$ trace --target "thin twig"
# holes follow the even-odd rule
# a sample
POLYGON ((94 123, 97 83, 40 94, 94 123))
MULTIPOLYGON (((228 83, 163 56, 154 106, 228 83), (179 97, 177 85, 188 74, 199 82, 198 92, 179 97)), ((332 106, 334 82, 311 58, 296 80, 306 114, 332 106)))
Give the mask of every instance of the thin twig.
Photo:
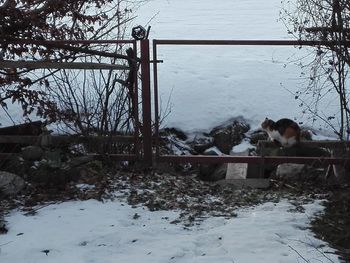
POLYGON ((297 250, 292 247, 293 246, 288 245, 289 248, 291 249, 300 257, 306 262, 308 263, 311 261, 308 260, 300 254, 297 250))

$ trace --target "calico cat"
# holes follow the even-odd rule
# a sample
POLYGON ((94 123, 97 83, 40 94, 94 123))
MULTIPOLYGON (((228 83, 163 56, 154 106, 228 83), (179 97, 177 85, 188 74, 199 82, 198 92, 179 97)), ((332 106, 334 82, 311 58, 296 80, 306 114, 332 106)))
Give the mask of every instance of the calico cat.
POLYGON ((290 147, 300 142, 300 136, 301 130, 298 124, 292 120, 290 119, 285 118, 281 119, 276 122, 270 119, 266 118, 261 124, 262 129, 265 130, 268 134, 271 140, 276 142, 283 146, 284 147, 290 147))

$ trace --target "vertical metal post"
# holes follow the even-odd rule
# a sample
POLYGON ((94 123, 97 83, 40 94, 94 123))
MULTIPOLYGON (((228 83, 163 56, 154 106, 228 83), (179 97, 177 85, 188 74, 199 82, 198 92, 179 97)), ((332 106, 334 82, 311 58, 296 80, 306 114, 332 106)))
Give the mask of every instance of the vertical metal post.
POLYGON ((141 156, 140 149, 140 141, 141 143, 140 136, 139 132, 140 130, 139 111, 139 107, 138 102, 139 104, 138 98, 139 100, 138 87, 138 71, 139 69, 137 63, 136 64, 138 51, 137 48, 137 43, 135 39, 133 43, 134 56, 135 62, 133 70, 134 70, 134 89, 133 108, 134 112, 133 112, 135 120, 135 125, 134 129, 135 131, 135 154, 138 160, 140 159, 140 154, 141 156))
MULTIPOLYGON (((260 143, 261 148, 261 152, 260 156, 263 158, 261 163, 260 166, 260 178, 264 178, 265 176, 265 145, 264 143, 260 143)), ((258 144, 259 146, 259 141, 258 144)))
POLYGON ((149 40, 145 39, 140 41, 141 61, 141 71, 142 93, 142 109, 143 123, 142 127, 143 141, 144 161, 145 165, 149 167, 152 166, 152 138, 151 115, 151 101, 150 78, 150 57, 149 44, 149 40))
POLYGON ((159 114, 158 95, 158 69, 157 65, 158 61, 157 60, 157 47, 156 40, 153 40, 153 73, 154 93, 154 107, 155 135, 155 142, 156 156, 156 160, 158 159, 159 155, 159 114))

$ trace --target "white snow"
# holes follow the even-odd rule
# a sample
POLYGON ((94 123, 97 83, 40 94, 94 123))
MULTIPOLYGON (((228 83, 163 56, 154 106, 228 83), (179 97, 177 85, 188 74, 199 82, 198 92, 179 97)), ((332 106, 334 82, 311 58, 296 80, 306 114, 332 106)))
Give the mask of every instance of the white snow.
MULTIPOLYGON (((171 100, 171 113, 165 121, 164 125, 177 127, 189 132, 207 130, 233 117, 241 116, 249 120, 255 129, 266 116, 276 120, 284 117, 301 119, 300 108, 290 91, 294 92, 301 81, 299 77, 300 69, 296 66, 290 63, 285 67, 289 57, 298 52, 304 53, 293 47, 229 46, 158 46, 158 59, 164 60, 164 64, 159 64, 159 91, 161 99, 161 108, 164 112, 169 96, 171 100)), ((185 0, 170 1, 162 0, 154 0, 145 5, 140 11, 138 19, 134 23, 146 24, 150 16, 157 14, 149 24, 152 26, 150 39, 284 39, 288 38, 286 27, 278 21, 281 4, 279 0, 260 1, 252 0, 248 1, 228 0, 213 1, 185 0)))
POLYGON ((104 203, 92 200, 81 202, 69 202, 52 205, 39 209, 37 214, 33 216, 25 216, 20 212, 13 212, 7 218, 10 230, 8 234, 0 236, 0 262, 5 263, 23 262, 30 263, 53 262, 92 262, 146 262, 155 263, 160 262, 268 262, 304 262, 302 257, 312 262, 327 262, 326 257, 330 257, 335 263, 340 261, 332 254, 322 254, 326 252, 332 252, 323 241, 317 240, 307 228, 309 222, 314 214, 322 210, 320 201, 305 205, 305 213, 287 211, 294 208, 287 200, 279 203, 268 203, 252 208, 239 210, 237 218, 230 219, 218 218, 208 218, 198 226, 187 229, 181 224, 171 224, 170 222, 179 216, 179 212, 171 211, 163 211, 151 212, 142 207, 133 208, 119 201, 109 201, 104 203))
POLYGON ((243 139, 241 143, 233 147, 232 150, 233 153, 237 153, 244 152, 249 149, 253 149, 256 147, 251 144, 250 143, 249 139, 245 139, 247 138, 243 139))
MULTIPOLYGON (((255 46, 158 46, 158 58, 165 62, 158 65, 160 104, 160 109, 164 116, 167 111, 168 101, 170 97, 171 112, 162 125, 180 128, 186 132, 207 131, 233 117, 241 116, 248 120, 254 130, 266 116, 273 119, 288 118, 295 119, 309 126, 320 127, 320 122, 313 123, 303 114, 298 102, 292 93, 299 87, 305 85, 305 79, 300 78, 300 68, 290 61, 305 55, 305 51, 294 47, 255 46)), ((289 39, 285 25, 279 20, 281 0, 247 0, 243 1, 237 0, 204 1, 200 0, 149 0, 139 10, 135 10, 137 18, 133 21, 133 25, 152 25, 149 39, 289 39)), ((337 108, 332 105, 328 105, 324 108, 325 114, 334 112, 337 108)), ((11 124, 4 116, 0 121, 3 125, 11 124)), ((10 106, 10 113, 15 112, 19 108, 10 106)))
MULTIPOLYGON (((171 113, 164 121, 163 126, 176 127, 188 132, 207 131, 233 117, 241 116, 249 121, 254 130, 266 116, 276 120, 283 118, 290 118, 309 126, 316 128, 325 128, 320 121, 313 122, 308 114, 303 114, 300 105, 293 94, 297 89, 306 85, 305 76, 301 76, 301 69, 294 62, 300 57, 304 57, 308 52, 305 48, 301 50, 297 47, 273 46, 158 46, 158 58, 165 62, 158 65, 158 72, 161 112, 167 112, 169 97, 171 104, 171 113)), ((265 1, 249 0, 244 1, 236 0, 205 1, 197 0, 152 0, 145 4, 138 12, 138 17, 133 24, 152 25, 150 39, 290 39, 285 25, 281 22, 279 13, 282 5, 280 0, 269 0, 265 1)), ((334 105, 327 105, 323 109, 325 115, 329 114, 338 108, 334 105)))

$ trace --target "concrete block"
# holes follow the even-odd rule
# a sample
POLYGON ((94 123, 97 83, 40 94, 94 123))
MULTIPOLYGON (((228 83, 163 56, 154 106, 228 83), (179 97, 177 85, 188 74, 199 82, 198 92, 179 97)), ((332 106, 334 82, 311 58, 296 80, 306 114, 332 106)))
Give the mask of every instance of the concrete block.
MULTIPOLYGON (((247 177, 248 169, 248 164, 246 163, 229 163, 227 167, 227 170, 225 179, 244 179, 247 177)), ((230 155, 235 156, 247 156, 249 155, 249 151, 247 149, 246 151, 240 152, 231 152, 230 155)))

